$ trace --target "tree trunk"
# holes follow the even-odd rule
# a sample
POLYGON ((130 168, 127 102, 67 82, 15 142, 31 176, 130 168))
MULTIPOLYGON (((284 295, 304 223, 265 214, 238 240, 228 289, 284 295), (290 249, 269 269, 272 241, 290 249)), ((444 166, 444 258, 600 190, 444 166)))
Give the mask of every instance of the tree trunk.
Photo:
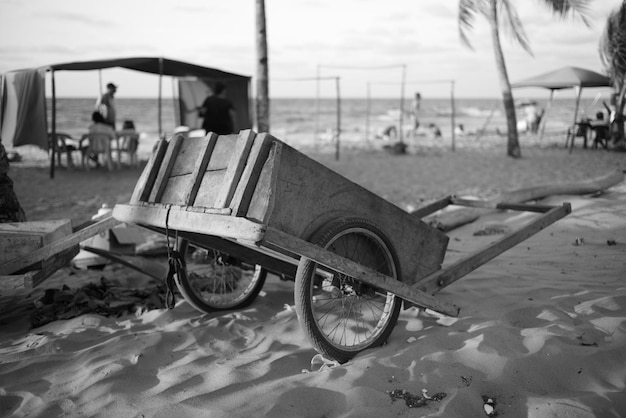
POLYGON ((626 95, 626 83, 621 83, 619 90, 619 94, 616 99, 615 108, 615 119, 614 123, 616 127, 613 133, 613 143, 616 148, 622 150, 626 149, 626 142, 624 126, 624 116, 623 114, 625 105, 626 95))
POLYGON ((270 113, 269 90, 269 66, 267 48, 267 37, 265 11, 265 4, 264 0, 256 0, 256 18, 257 34, 256 38, 257 60, 257 93, 256 104, 257 130, 260 132, 270 132, 270 113))
POLYGON ((499 29, 497 11, 497 0, 490 0, 489 7, 489 20, 491 27, 491 31, 497 67, 499 75, 507 124, 508 141, 507 146, 507 155, 514 158, 521 158, 521 152, 519 144, 515 106, 510 83, 508 76, 505 59, 502 50, 499 33, 499 29))

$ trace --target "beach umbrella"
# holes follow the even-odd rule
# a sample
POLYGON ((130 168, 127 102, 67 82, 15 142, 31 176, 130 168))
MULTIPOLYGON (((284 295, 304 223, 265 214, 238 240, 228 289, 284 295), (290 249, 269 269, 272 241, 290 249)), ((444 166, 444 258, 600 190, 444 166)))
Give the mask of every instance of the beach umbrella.
POLYGON ((544 132, 547 113, 551 105, 555 91, 563 89, 573 88, 575 92, 576 102, 573 127, 575 127, 578 114, 580 99, 583 88, 592 87, 612 87, 609 77, 590 70, 571 66, 567 66, 562 68, 538 75, 529 78, 512 84, 512 88, 532 87, 545 88, 550 90, 550 97, 547 109, 542 121, 542 128, 540 134, 540 139, 544 132))

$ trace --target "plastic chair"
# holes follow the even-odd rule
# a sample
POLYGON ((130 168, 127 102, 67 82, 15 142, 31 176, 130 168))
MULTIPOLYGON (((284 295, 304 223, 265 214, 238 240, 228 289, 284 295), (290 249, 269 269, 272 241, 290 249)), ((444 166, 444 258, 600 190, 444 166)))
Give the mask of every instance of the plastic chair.
POLYGON ((96 156, 103 155, 104 163, 109 171, 113 169, 111 146, 111 137, 105 133, 88 133, 83 136, 83 140, 87 138, 89 140, 89 144, 82 153, 82 165, 88 172, 90 168, 89 165, 90 155, 94 155, 96 156))
POLYGON ((578 123, 573 127, 568 128, 567 134, 566 145, 566 149, 569 143, 570 151, 573 147, 575 138, 582 137, 584 140, 583 148, 587 148, 587 144, 591 127, 589 120, 584 120, 578 123))
MULTIPOLYGON (((61 157, 64 152, 66 156, 67 168, 74 168, 73 153, 76 152, 80 152, 82 154, 83 149, 82 141, 78 141, 73 138, 69 134, 60 132, 55 132, 56 141, 56 145, 57 161, 59 168, 61 165, 61 157)), ((49 146, 51 149, 53 145, 52 138, 52 133, 48 133, 48 140, 49 146)))
POLYGON ((132 131, 126 132, 122 131, 118 133, 118 163, 120 163, 121 165, 122 153, 127 153, 129 157, 130 165, 134 167, 138 167, 139 163, 138 164, 137 152, 139 140, 139 135, 136 131, 132 131))

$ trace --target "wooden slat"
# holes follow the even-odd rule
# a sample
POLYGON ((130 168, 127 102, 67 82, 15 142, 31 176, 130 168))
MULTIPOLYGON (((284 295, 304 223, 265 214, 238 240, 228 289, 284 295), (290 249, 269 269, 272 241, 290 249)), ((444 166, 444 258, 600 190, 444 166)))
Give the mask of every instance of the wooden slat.
POLYGON ((274 228, 268 227, 265 236, 264 241, 301 255, 329 268, 351 276, 358 280, 392 293, 419 306, 454 317, 458 316, 459 308, 444 301, 439 300, 433 296, 425 293, 400 281, 388 276, 306 241, 282 232, 274 228))
POLYGON ((84 240, 109 229, 120 223, 110 215, 102 218, 96 223, 72 234, 47 245, 24 256, 5 263, 0 266, 0 275, 8 275, 27 267, 35 263, 46 259, 70 247, 79 243, 84 240))
POLYGON ((214 207, 228 207, 242 174, 248 158, 256 133, 250 130, 245 130, 240 133, 237 139, 235 148, 232 153, 226 172, 223 179, 223 183, 216 198, 214 207))
POLYGON ((265 232, 265 226, 259 223, 251 221, 241 217, 236 217, 192 211, 169 209, 169 217, 167 207, 157 207, 125 205, 117 204, 113 211, 113 216, 120 221, 142 225, 163 228, 167 227, 172 230, 178 230, 218 236, 226 238, 237 239, 253 242, 261 241, 265 232))
POLYGON ((435 293, 473 271, 492 259, 535 234, 541 230, 572 212, 570 203, 565 203, 561 206, 557 207, 553 207, 550 211, 516 231, 504 237, 492 244, 468 257, 463 259, 416 282, 413 286, 418 289, 430 294, 435 293))
POLYGON ((149 197, 168 145, 167 141, 163 138, 157 143, 157 147, 151 156, 139 179, 131 197, 130 202, 147 201, 149 197))
POLYGON ((177 156, 184 138, 181 134, 171 139, 166 151, 151 192, 150 193, 149 202, 159 202, 164 192, 177 156))
POLYGON ((524 211, 541 213, 545 213, 549 211, 554 207, 546 205, 541 205, 517 203, 499 203, 496 205, 496 209, 505 210, 524 211))
POLYGON ((30 271, 23 274, 7 275, 0 275, 0 291, 4 291, 9 292, 14 290, 23 289, 26 283, 32 283, 32 278, 37 272, 37 270, 33 271, 30 271))
POLYGON ((29 281, 24 281, 24 287, 29 288, 39 286, 44 281, 58 270, 58 269, 68 265, 73 258, 78 254, 80 250, 79 245, 74 245, 69 248, 63 250, 42 262, 42 268, 34 273, 36 274, 31 276, 29 281))
POLYGON ((230 205, 233 211, 233 216, 242 216, 246 213, 261 171, 269 153, 274 138, 268 134, 263 133, 258 135, 255 139, 249 154, 248 161, 232 199, 230 205))
POLYGON ((431 214, 437 211, 446 207, 451 204, 451 196, 446 197, 441 199, 433 202, 414 211, 410 212, 410 215, 414 216, 418 218, 422 218, 431 214))
POLYGON ((191 188, 187 193, 184 199, 185 204, 193 206, 205 172, 218 138, 217 134, 211 133, 204 148, 198 157, 192 173, 193 182, 191 188))

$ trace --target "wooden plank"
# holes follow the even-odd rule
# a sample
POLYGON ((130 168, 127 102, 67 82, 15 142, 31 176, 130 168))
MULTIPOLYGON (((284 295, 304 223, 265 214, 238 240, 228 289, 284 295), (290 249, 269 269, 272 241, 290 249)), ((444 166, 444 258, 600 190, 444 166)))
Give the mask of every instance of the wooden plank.
POLYGON ((184 138, 182 135, 177 135, 171 139, 157 175, 149 199, 150 202, 160 202, 160 200, 166 187, 178 153, 184 138))
POLYGON ((268 227, 264 241, 296 253, 317 263, 350 276, 358 280, 397 295, 421 307, 454 317, 458 316, 459 308, 444 301, 439 300, 433 296, 425 293, 400 281, 324 249, 316 245, 282 232, 274 228, 268 227))
POLYGON ((188 240, 195 245, 220 251, 230 255, 249 264, 258 264, 270 271, 276 273, 282 273, 294 279, 296 271, 299 257, 294 260, 284 256, 256 246, 245 245, 239 242, 228 240, 218 237, 209 235, 186 232, 181 232, 179 236, 188 240))
POLYGON ((226 215, 231 215, 231 208, 222 208, 200 207, 180 205, 167 205, 144 202, 139 205, 133 205, 135 206, 151 208, 171 208, 172 210, 185 211, 213 214, 226 215))
POLYGON ((228 207, 242 174, 248 158, 256 133, 248 129, 240 133, 233 151, 223 179, 222 187, 220 188, 215 201, 214 207, 228 207))
POLYGON ((171 209, 164 206, 159 207, 124 205, 119 204, 114 207, 113 216, 120 221, 130 223, 163 228, 167 227, 173 231, 178 230, 218 236, 226 238, 237 239, 252 242, 257 242, 261 240, 265 232, 265 226, 259 223, 248 220, 244 218, 199 212, 171 209))
POLYGON ((21 257, 49 243, 62 238, 72 233, 71 219, 63 219, 61 220, 20 222, 0 223, 0 263, 21 257))
POLYGON ((476 269, 492 259, 535 234, 541 230, 572 212, 570 203, 565 203, 561 206, 555 207, 545 214, 516 231, 507 235, 484 249, 478 251, 470 256, 459 261, 445 268, 427 276, 416 282, 413 286, 418 289, 431 294, 440 290, 476 269))
POLYGON ((235 133, 230 135, 219 135, 219 136, 207 168, 210 171, 227 169, 230 158, 238 137, 235 133))
POLYGON ((198 193, 195 199, 194 205, 197 206, 211 208, 216 208, 215 201, 217 195, 217 191, 221 188, 226 170, 209 171, 206 171, 201 179, 201 182, 198 193))
POLYGON ((35 271, 30 271, 23 274, 7 275, 0 275, 0 291, 10 292, 11 291, 22 289, 25 287, 25 283, 32 283, 32 277, 37 273, 36 269, 35 271))
POLYGON ((242 174, 230 204, 234 216, 242 216, 246 214, 248 206, 253 194, 261 171, 269 153, 274 138, 270 134, 264 133, 257 135, 250 151, 247 164, 242 174))
POLYGON ((496 205, 496 209, 503 210, 526 211, 530 212, 545 213, 549 211, 554 207, 546 205, 527 204, 517 203, 500 203, 496 205))
POLYGON ((451 204, 451 196, 448 196, 417 209, 414 211, 410 212, 410 215, 418 218, 422 218, 431 214, 446 207, 451 204))
POLYGON ((205 146, 198 156, 192 172, 193 183, 190 190, 187 191, 184 200, 184 204, 193 206, 201 184, 210 159, 217 142, 218 137, 215 133, 211 133, 205 146))
POLYGON ((147 201, 151 192, 153 186, 166 150, 168 146, 168 142, 164 138, 158 141, 155 151, 152 154, 136 185, 130 200, 132 202, 147 201))
MULTIPOLYGON (((279 142, 274 142, 271 147, 268 155, 263 165, 256 181, 256 185, 251 196, 245 216, 250 219, 254 219, 262 222, 267 223, 271 216, 276 200, 274 196, 277 190, 278 176, 280 169, 279 162, 281 158, 282 146, 279 142)), ((291 201, 288 206, 292 206, 291 201)), ((279 201, 279 205, 283 201, 279 201)), ((320 190, 318 192, 321 196, 320 190)))
POLYGON ((4 263, 0 265, 0 275, 8 275, 27 267, 35 263, 46 259, 86 239, 98 234, 111 228, 120 223, 110 215, 103 218, 100 218, 98 222, 59 240, 49 244, 22 257, 4 263))
POLYGON ((24 285, 26 288, 39 286, 42 282, 53 274, 59 269, 68 265, 73 258, 78 254, 80 250, 79 245, 75 245, 63 250, 49 258, 43 261, 41 269, 37 271, 31 277, 29 282, 25 281, 24 285))

